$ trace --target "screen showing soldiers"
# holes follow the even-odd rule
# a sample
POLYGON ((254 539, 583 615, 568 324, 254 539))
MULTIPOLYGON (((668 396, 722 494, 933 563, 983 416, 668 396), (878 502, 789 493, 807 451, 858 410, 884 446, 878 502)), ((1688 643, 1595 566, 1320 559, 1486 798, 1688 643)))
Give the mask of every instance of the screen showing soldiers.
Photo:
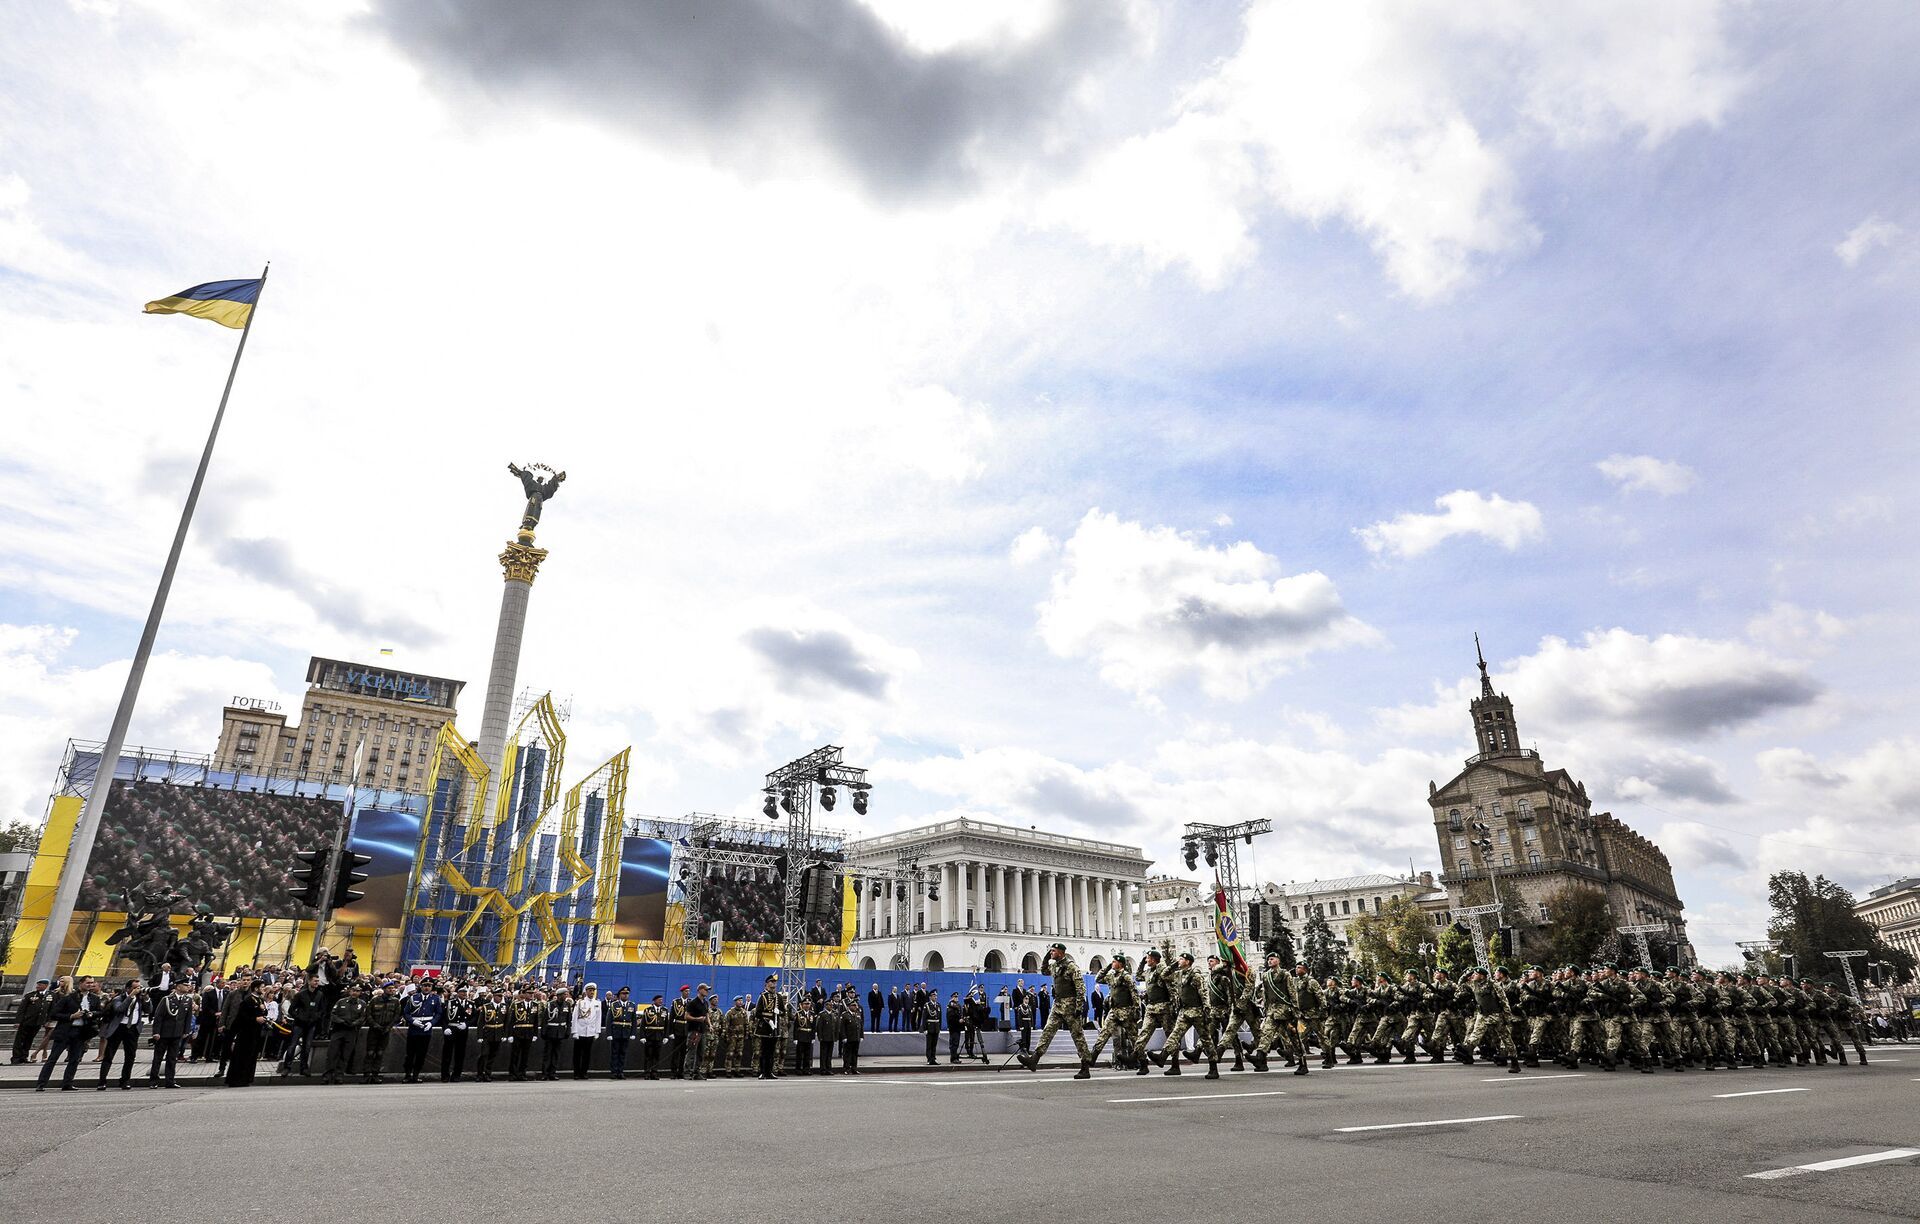
POLYGON ((294 884, 287 873, 298 851, 330 845, 342 816, 342 803, 325 799, 172 785, 166 783, 117 781, 112 786, 77 904, 80 909, 119 911, 130 893, 179 895, 174 912, 187 913, 199 902, 218 915, 246 917, 306 917, 302 907, 287 894, 294 884))

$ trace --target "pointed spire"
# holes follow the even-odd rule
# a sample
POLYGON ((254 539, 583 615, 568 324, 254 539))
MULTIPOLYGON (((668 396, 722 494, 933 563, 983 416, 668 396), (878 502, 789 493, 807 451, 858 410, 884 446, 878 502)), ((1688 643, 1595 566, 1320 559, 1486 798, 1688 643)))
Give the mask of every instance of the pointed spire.
POLYGON ((1479 637, 1476 631, 1474 635, 1477 662, 1481 677, 1481 692, 1483 697, 1490 697, 1494 695, 1488 671, 1488 665, 1483 654, 1479 637))

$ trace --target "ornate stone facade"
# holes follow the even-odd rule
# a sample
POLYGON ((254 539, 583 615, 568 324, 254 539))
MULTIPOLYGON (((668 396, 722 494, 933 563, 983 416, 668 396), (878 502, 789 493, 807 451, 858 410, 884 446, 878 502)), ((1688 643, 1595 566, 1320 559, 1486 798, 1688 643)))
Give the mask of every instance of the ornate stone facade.
POLYGON ((934 871, 939 897, 911 896, 901 901, 897 890, 867 889, 857 904, 856 935, 848 952, 855 968, 892 968, 901 930, 910 934, 909 966, 915 970, 1037 972, 1048 944, 1062 941, 1084 969, 1102 965, 1116 947, 1137 951, 1144 939, 1146 859, 1138 847, 960 818, 847 843, 850 874, 857 875, 860 865, 889 869, 911 861, 934 871))

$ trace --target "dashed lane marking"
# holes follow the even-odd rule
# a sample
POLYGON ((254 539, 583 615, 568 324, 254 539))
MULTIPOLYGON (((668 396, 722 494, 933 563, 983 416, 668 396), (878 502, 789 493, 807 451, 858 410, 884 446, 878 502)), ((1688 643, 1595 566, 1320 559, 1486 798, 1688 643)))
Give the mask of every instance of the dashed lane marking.
POLYGON ((921 1086, 969 1086, 998 1084, 1004 1086, 1074 1082, 1075 1076, 1044 1077, 1026 1074, 987 1078, 973 1078, 957 1079, 931 1075, 905 1079, 891 1078, 862 1079, 860 1083, 875 1084, 921 1086))
POLYGON ((1351 1133, 1484 1122, 1520 1119, 1523 1115, 1490 1115, 1486 1116, 1425 1121, 1336 1128, 1336 1133, 1351 1133))
POLYGON ((1567 1074, 1525 1076, 1516 1079, 1509 1076, 1491 1077, 1483 1078, 1481 1082, 1514 1084, 1538 1082, 1571 1078, 1585 1078, 1587 1073, 1565 1073, 1567 1074))
POLYGON ((1920 1155, 1920 1149, 1897 1148, 1879 1152, 1758 1172, 1746 1175, 1749 1179, 1778 1179, 1803 1175, 1808 1173, 1823 1172, 1867 1164, 1912 1158, 1920 1155))
POLYGON ((1257 1092, 1205 1094, 1181 1094, 1146 1097, 1109 1099, 1107 1103, 1155 1103, 1179 1101, 1228 1099, 1288 1095, 1283 1091, 1259 1091, 1257 1092))
POLYGON ((1809 1092, 1813 1090, 1808 1088, 1782 1088, 1784 1089, 1760 1090, 1721 1094, 1714 1094, 1714 1099, 1732 1099, 1730 1098, 1809 1092))

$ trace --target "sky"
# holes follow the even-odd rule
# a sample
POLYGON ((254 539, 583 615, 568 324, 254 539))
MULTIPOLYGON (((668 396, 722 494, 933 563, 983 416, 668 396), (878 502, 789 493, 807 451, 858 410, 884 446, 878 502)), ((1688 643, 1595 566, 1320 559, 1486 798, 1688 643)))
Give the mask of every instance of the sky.
POLYGON ((298 702, 313 653, 465 679, 460 726, 476 734, 501 580, 496 559, 523 501, 506 463, 546 462, 569 477, 547 509, 519 683, 571 700, 567 782, 631 744, 630 814, 757 813, 764 772, 825 742, 872 771, 872 814, 833 825, 866 834, 962 815, 1136 844, 1172 872, 1183 822, 1274 821, 1242 863, 1263 882, 1440 868, 1426 795, 1470 755, 1475 632, 1526 741, 1669 854, 1697 950, 1715 964, 1764 931, 1768 873, 1819 870, 1861 892, 1920 869, 1920 779, 1915 306, 1920 305, 1920 12, 1892 2, 1810 10, 1789 3, 919 4, 896 0, 645 7, 604 0, 246 4, 7 3, 0 92, 0 819, 41 819, 66 739, 103 739, 236 338, 204 320, 140 315, 144 301, 273 266, 129 742, 209 753, 230 696, 298 702))

